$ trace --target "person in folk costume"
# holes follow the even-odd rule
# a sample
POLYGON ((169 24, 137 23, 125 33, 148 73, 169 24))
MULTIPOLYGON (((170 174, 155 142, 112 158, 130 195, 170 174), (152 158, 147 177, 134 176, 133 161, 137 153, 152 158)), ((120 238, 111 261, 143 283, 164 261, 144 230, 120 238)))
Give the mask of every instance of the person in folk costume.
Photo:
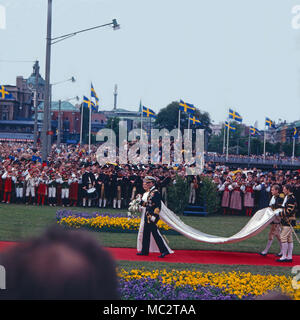
POLYGON ((80 166, 79 170, 77 171, 78 187, 78 204, 80 207, 83 203, 83 196, 84 192, 82 182, 82 177, 85 171, 85 170, 84 166, 80 166))
POLYGON ((54 172, 51 172, 50 174, 50 178, 48 182, 48 201, 50 206, 56 206, 56 195, 57 181, 56 176, 54 172))
MULTIPOLYGON (((95 206, 101 207, 102 205, 103 199, 102 197, 101 199, 102 178, 101 180, 102 174, 102 168, 98 165, 96 165, 94 171, 95 183, 94 185, 96 190, 94 198, 95 202, 95 206)), ((103 193, 102 193, 104 196, 104 185, 103 188, 103 193)))
POLYGON ((78 198, 79 184, 78 173, 77 175, 74 171, 71 176, 70 191, 69 198, 70 202, 70 206, 77 206, 78 198))
POLYGON ((281 258, 275 261, 282 262, 292 262, 293 242, 293 228, 296 224, 297 201, 295 197, 292 192, 292 187, 289 183, 283 186, 283 192, 285 196, 282 205, 283 209, 280 214, 281 220, 281 226, 282 224, 280 236, 282 247, 282 254, 281 258))
MULTIPOLYGON (((282 256, 282 248, 280 236, 281 228, 281 217, 276 215, 270 224, 270 229, 269 231, 267 244, 264 250, 260 253, 262 256, 266 256, 272 244, 274 237, 276 237, 279 243, 280 247, 280 252, 276 255, 278 256, 282 256)), ((282 208, 283 198, 280 193, 280 187, 278 184, 274 184, 271 188, 271 191, 272 197, 269 203, 269 206, 273 211, 277 209, 282 208)))
POLYGON ((236 214, 240 212, 242 209, 242 205, 241 188, 242 184, 241 183, 241 178, 238 176, 237 176, 235 181, 230 185, 229 184, 229 189, 231 192, 230 203, 230 207, 232 214, 236 214))
POLYGON ((118 169, 117 173, 116 182, 116 198, 113 199, 113 201, 117 200, 117 205, 118 209, 121 209, 122 201, 122 197, 123 179, 123 174, 121 170, 122 169, 118 169))
POLYGON ((142 219, 138 236, 138 241, 137 248, 138 250, 137 255, 148 255, 150 251, 151 239, 151 235, 152 236, 161 254, 159 257, 163 258, 167 255, 174 252, 167 246, 165 241, 159 231, 156 223, 160 220, 159 215, 161 208, 161 196, 159 192, 155 186, 156 179, 151 176, 146 176, 143 181, 143 185, 145 192, 142 198, 141 206, 142 214, 142 219))
POLYGON ((164 170, 163 173, 163 175, 160 183, 161 189, 161 191, 162 199, 166 206, 167 206, 167 188, 171 181, 170 175, 168 170, 164 170))
POLYGON ((23 174, 22 176, 22 172, 19 172, 18 177, 17 175, 16 188, 16 202, 18 203, 22 203, 23 201, 24 192, 25 180, 23 174))
POLYGON ((68 178, 68 174, 65 172, 64 172, 60 181, 61 185, 61 195, 62 205, 63 207, 68 206, 69 206, 69 196, 71 180, 72 179, 68 178))
POLYGON ((253 178, 251 174, 249 174, 247 179, 242 187, 242 192, 243 190, 244 196, 243 203, 246 210, 246 216, 251 216, 253 211, 254 205, 254 183, 253 178))
POLYGON ((34 204, 35 200, 35 188, 37 183, 37 179, 33 170, 29 168, 28 173, 25 178, 26 187, 25 192, 25 198, 26 204, 30 204, 30 203, 34 204))
POLYGON ((4 186, 4 180, 2 179, 2 175, 5 173, 1 171, 0 174, 0 198, 1 202, 3 200, 4 186))
POLYGON ((232 183, 232 181, 231 177, 228 176, 223 184, 218 186, 218 191, 220 192, 224 192, 222 193, 221 204, 222 209, 223 207, 223 212, 224 214, 228 213, 228 211, 230 204, 230 196, 231 192, 230 188, 229 188, 232 183))
POLYGON ((136 169, 133 169, 133 170, 130 176, 129 175, 130 187, 131 196, 130 199, 131 201, 134 200, 137 194, 137 181, 138 177, 136 171, 136 169))
POLYGON ((118 192, 117 188, 118 184, 117 181, 118 175, 116 171, 115 171, 111 174, 110 181, 110 187, 112 202, 113 207, 115 210, 117 203, 117 196, 118 192))
POLYGON ((105 195, 107 195, 107 202, 111 207, 112 205, 112 194, 113 184, 112 177, 113 179, 113 174, 111 168, 109 167, 106 172, 107 178, 107 187, 104 189, 106 190, 105 195))
POLYGON ((137 169, 141 171, 138 171, 136 181, 135 180, 136 190, 137 194, 142 194, 144 191, 143 184, 143 180, 146 175, 144 174, 143 170, 137 169))
POLYGON ((259 191, 258 209, 262 209, 268 207, 270 199, 270 193, 271 187, 267 180, 267 176, 266 178, 263 174, 260 178, 260 182, 255 185, 254 186, 254 190, 259 191))
POLYGON ((47 195, 48 182, 48 178, 44 172, 43 172, 41 177, 38 179, 38 183, 37 196, 38 194, 37 204, 40 205, 40 201, 43 206, 45 203, 45 199, 47 195))
POLYGON ((198 184, 197 179, 195 176, 191 176, 190 179, 190 187, 189 200, 189 204, 195 204, 196 198, 196 192, 198 188, 198 184))
POLYGON ((130 202, 130 194, 129 190, 130 188, 129 173, 126 169, 124 172, 123 170, 122 185, 122 193, 121 198, 122 196, 124 206, 127 208, 130 202))
POLYGON ((86 200, 88 200, 88 206, 90 207, 91 205, 92 197, 91 193, 89 191, 94 188, 95 184, 95 177, 93 173, 91 172, 91 168, 89 164, 86 164, 85 167, 85 172, 82 176, 82 180, 83 198, 83 205, 85 208, 86 204, 86 200))
POLYGON ((16 183, 16 178, 11 167, 9 166, 8 165, 7 171, 2 175, 2 179, 5 180, 4 183, 4 188, 3 203, 5 202, 9 204, 11 201, 11 197, 14 185, 15 181, 16 183))
POLYGON ((104 168, 99 168, 99 172, 95 182, 97 192, 99 197, 98 204, 99 208, 103 207, 106 207, 107 197, 106 199, 105 190, 105 184, 106 176, 104 172, 104 168))

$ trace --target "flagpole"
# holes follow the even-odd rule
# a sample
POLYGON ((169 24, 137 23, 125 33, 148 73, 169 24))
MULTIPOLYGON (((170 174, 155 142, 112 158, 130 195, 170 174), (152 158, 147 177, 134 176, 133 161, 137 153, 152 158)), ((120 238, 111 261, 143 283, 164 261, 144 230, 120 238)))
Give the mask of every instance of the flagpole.
POLYGON ((179 108, 178 121, 178 139, 179 141, 180 131, 180 119, 181 111, 179 108))
POLYGON ((292 162, 294 162, 295 154, 295 142, 296 138, 294 136, 293 139, 293 149, 292 158, 292 162))
POLYGON ((91 114, 92 112, 91 111, 92 107, 91 109, 91 100, 89 104, 89 110, 90 108, 89 113, 89 154, 90 156, 91 146, 91 117, 92 119, 91 114))
POLYGON ((140 136, 141 142, 143 140, 142 135, 143 120, 143 107, 142 105, 141 114, 141 123, 140 136))
POLYGON ((266 154, 266 126, 265 124, 264 137, 264 160, 265 162, 266 154))
POLYGON ((188 115, 188 139, 189 141, 190 129, 190 115, 188 115))
POLYGON ((227 135, 227 144, 226 157, 226 161, 228 161, 229 146, 229 138, 230 124, 228 120, 227 135))
POLYGON ((83 104, 81 104, 81 118, 80 133, 80 145, 82 145, 82 140, 83 126, 83 109, 84 111, 83 106, 83 104))
POLYGON ((223 145, 223 154, 225 154, 226 146, 226 126, 224 122, 224 130, 223 145))
POLYGON ((250 146, 251 140, 250 132, 250 128, 249 126, 249 130, 248 145, 248 158, 250 155, 250 150, 251 150, 250 146))

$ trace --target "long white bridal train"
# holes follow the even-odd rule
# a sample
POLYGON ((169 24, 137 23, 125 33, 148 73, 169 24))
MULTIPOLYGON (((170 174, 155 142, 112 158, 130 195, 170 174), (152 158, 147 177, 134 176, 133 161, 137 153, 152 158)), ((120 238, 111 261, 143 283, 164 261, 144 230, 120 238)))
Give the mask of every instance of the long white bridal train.
POLYGON ((229 237, 223 237, 207 234, 200 231, 192 227, 187 225, 173 212, 165 206, 163 202, 162 203, 160 214, 160 219, 172 228, 189 239, 201 242, 220 244, 229 243, 239 242, 254 236, 259 233, 268 226, 275 217, 275 215, 279 213, 281 209, 278 209, 274 211, 270 208, 265 208, 260 210, 255 213, 244 227, 237 233, 229 237))

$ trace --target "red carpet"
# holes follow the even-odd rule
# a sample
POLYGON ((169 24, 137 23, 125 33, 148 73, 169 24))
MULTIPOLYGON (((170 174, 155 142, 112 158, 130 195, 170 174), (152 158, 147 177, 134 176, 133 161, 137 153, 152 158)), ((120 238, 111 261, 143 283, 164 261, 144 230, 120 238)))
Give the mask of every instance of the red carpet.
MULTIPOLYGON (((116 260, 141 261, 154 261, 158 262, 181 263, 210 264, 239 265, 259 265, 276 266, 291 267, 295 265, 300 265, 300 255, 293 255, 293 263, 282 263, 276 262, 277 256, 270 254, 264 257, 258 254, 254 253, 237 252, 217 251, 182 250, 174 250, 174 254, 167 255, 165 258, 158 258, 159 253, 152 253, 147 256, 136 256, 136 249, 128 248, 106 248, 116 260)), ((16 242, 0 241, 0 251, 5 250, 17 244, 16 242)))
POLYGON ((300 255, 293 256, 293 263, 284 263, 276 262, 277 257, 273 254, 270 254, 264 257, 255 253, 234 252, 218 251, 209 251, 187 250, 174 250, 174 254, 170 254, 163 258, 158 258, 159 253, 152 253, 147 256, 136 256, 136 249, 120 248, 107 248, 116 260, 145 261, 152 261, 176 263, 184 263, 207 264, 243 265, 258 265, 281 266, 291 267, 300 264, 300 255))

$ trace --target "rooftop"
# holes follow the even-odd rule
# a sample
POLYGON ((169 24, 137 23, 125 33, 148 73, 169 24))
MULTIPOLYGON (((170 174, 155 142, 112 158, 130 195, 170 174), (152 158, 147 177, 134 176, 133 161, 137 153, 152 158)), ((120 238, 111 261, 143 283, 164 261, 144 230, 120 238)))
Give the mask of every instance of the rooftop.
MULTIPOLYGON (((80 111, 79 108, 78 108, 68 101, 62 101, 61 104, 61 111, 67 111, 78 112, 80 111)), ((51 104, 51 111, 58 111, 59 109, 59 102, 57 101, 53 101, 51 104)), ((38 109, 39 111, 43 111, 44 107, 44 103, 43 102, 39 104, 38 109)))

